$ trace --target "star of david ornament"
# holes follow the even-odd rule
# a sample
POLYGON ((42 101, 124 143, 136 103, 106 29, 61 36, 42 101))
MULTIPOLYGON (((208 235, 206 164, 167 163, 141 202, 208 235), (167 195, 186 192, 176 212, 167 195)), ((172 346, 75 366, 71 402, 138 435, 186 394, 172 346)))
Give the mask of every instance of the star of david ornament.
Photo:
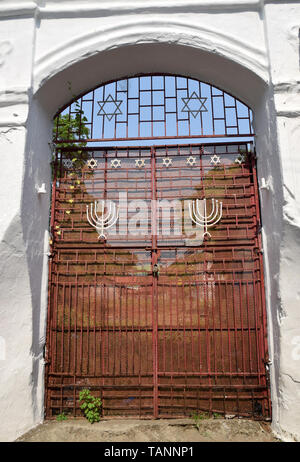
POLYGON ((64 159, 63 162, 64 167, 68 169, 73 167, 73 163, 72 163, 71 159, 64 159))
POLYGON ((186 112, 190 113, 195 119, 198 116, 200 112, 207 112, 207 109, 204 103, 206 102, 207 98, 201 98, 195 93, 197 92, 193 92, 189 97, 183 98, 182 99, 184 105, 182 109, 182 112, 186 112))
POLYGON ((163 165, 166 167, 168 167, 172 165, 172 159, 167 157, 168 158, 163 158, 163 165))
POLYGON ((135 165, 138 169, 139 168, 145 167, 145 159, 135 159, 135 165))
POLYGON ((111 162, 111 167, 116 168, 121 167, 121 160, 119 159, 112 159, 111 162))
POLYGON ((241 165, 244 161, 245 163, 245 156, 241 154, 239 154, 235 160, 235 163, 237 163, 241 165))
POLYGON ((216 165, 220 164, 220 157, 215 154, 216 155, 212 156, 211 157, 210 163, 214 165, 216 165))
POLYGON ((87 166, 92 169, 95 169, 93 168, 97 167, 97 160, 93 158, 89 159, 87 161, 87 166))
POLYGON ((100 107, 100 109, 97 115, 100 115, 105 117, 110 121, 111 121, 113 117, 119 114, 122 114, 122 111, 120 109, 120 105, 122 104, 122 100, 115 100, 110 93, 105 100, 101 101, 97 101, 100 107))
POLYGON ((192 156, 189 156, 187 159, 187 165, 192 166, 194 166, 196 163, 196 157, 192 156))

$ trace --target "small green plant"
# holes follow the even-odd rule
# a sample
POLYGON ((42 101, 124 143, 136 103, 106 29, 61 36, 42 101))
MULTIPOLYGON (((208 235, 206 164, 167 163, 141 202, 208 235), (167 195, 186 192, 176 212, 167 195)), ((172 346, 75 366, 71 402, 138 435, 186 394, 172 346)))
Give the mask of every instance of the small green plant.
MULTIPOLYGON (((56 157, 55 152, 55 148, 68 148, 64 153, 64 160, 69 159, 73 164, 72 170, 81 170, 85 164, 86 160, 90 157, 89 152, 79 149, 86 146, 87 142, 85 140, 89 135, 89 128, 85 125, 88 121, 81 107, 80 99, 75 100, 76 96, 72 92, 71 82, 68 82, 68 88, 73 99, 72 108, 72 112, 67 112, 59 114, 58 116, 54 118, 53 135, 53 143, 51 146, 54 148, 52 156, 52 175, 54 175, 54 166, 56 157)), ((62 162, 60 169, 56 169, 56 176, 58 177, 63 176, 66 169, 62 162)), ((89 171, 89 175, 94 172, 89 171)))
POLYGON ((85 416, 90 423, 99 422, 100 420, 100 411, 102 404, 100 398, 97 398, 92 395, 91 396, 90 390, 86 389, 83 389, 79 394, 79 399, 81 403, 80 407, 84 412, 85 416))
POLYGON ((209 414, 205 412, 199 413, 196 412, 192 414, 192 418, 194 421, 194 423, 198 431, 200 430, 200 421, 208 418, 209 416, 209 414))
POLYGON ((67 417, 63 411, 62 413, 56 416, 56 420, 58 421, 62 421, 67 420, 67 417))
POLYGON ((215 411, 212 415, 213 418, 216 419, 222 418, 222 415, 216 412, 215 411))

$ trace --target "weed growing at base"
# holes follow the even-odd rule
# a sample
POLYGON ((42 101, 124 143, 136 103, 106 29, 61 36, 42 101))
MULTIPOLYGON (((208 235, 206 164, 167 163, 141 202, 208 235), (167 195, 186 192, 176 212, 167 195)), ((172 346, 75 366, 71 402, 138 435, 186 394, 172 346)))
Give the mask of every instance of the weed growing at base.
POLYGON ((102 404, 100 398, 97 398, 92 395, 91 396, 90 390, 86 389, 83 389, 79 394, 79 399, 81 403, 80 407, 84 412, 85 416, 90 423, 99 422, 100 420, 100 411, 102 404))

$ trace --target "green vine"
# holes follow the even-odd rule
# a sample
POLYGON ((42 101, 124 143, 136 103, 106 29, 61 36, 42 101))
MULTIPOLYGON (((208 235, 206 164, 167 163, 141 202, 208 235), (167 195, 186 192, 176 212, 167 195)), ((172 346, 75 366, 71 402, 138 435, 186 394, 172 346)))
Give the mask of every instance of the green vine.
MULTIPOLYGON (((79 149, 84 147, 88 144, 84 139, 89 137, 89 128, 84 124, 89 121, 84 114, 84 112, 81 108, 78 98, 74 103, 74 114, 60 114, 54 118, 53 133, 53 143, 55 148, 66 148, 69 150, 64 152, 64 159, 71 159, 74 170, 81 170, 89 156, 89 152, 79 149), (82 141, 76 141, 80 139, 82 141)), ((68 81, 68 88, 72 95, 73 100, 76 97, 72 93, 71 83, 68 81)), ((54 154, 53 152, 53 161, 55 161, 54 154)), ((62 173, 64 175, 64 167, 62 173)))
POLYGON ((97 398, 92 395, 91 396, 90 390, 86 389, 83 389, 79 394, 79 399, 81 403, 80 407, 83 412, 84 412, 85 416, 90 423, 99 422, 100 420, 100 412, 102 404, 100 398, 97 398))

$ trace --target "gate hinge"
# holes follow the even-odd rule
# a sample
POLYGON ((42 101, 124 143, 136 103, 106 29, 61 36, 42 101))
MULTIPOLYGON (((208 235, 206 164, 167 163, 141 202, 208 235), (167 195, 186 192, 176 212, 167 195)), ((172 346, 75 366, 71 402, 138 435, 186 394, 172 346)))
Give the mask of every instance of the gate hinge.
POLYGON ((267 355, 264 361, 265 368, 266 372, 266 377, 267 383, 270 383, 270 367, 273 363, 271 359, 270 359, 268 355, 267 355))
POLYGON ((43 357, 44 363, 45 365, 49 363, 50 361, 48 359, 48 354, 46 342, 43 346, 43 357))
POLYGON ((257 235, 262 232, 262 225, 259 221, 257 224, 256 231, 257 235))
POLYGON ((46 252, 46 254, 50 260, 52 258, 55 256, 56 251, 52 246, 51 244, 50 250, 49 248, 48 252, 46 252))
POLYGON ((255 247, 255 252, 258 254, 264 254, 264 250, 257 247, 256 249, 255 247))

